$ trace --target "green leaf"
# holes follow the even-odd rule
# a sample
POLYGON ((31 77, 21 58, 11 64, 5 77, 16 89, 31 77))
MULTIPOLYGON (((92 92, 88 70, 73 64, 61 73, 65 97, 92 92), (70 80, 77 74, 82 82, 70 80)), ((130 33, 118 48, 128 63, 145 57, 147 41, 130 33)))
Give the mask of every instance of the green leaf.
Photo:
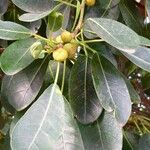
POLYGON ((150 134, 146 134, 144 135, 139 139, 138 150, 148 150, 150 147, 150 134))
POLYGON ((53 85, 49 86, 46 90, 41 96, 28 110, 18 122, 11 133, 10 138, 11 136, 11 148, 16 150, 27 149, 38 149, 42 150, 61 149, 76 149, 83 150, 83 145, 80 133, 77 125, 73 117, 71 109, 68 103, 63 97, 57 85, 53 84, 53 85))
POLYGON ((8 0, 1 0, 0 5, 0 16, 4 14, 7 10, 8 6, 8 0))
MULTIPOLYGON (((63 4, 62 8, 60 11, 60 12, 63 16, 62 24, 61 28, 64 30, 67 28, 70 20, 70 14, 71 8, 68 6, 63 7, 64 6, 63 4)), ((53 36, 55 38, 61 34, 62 32, 62 30, 60 29, 55 32, 52 32, 49 28, 49 24, 47 24, 46 35, 48 38, 52 38, 50 37, 53 36)), ((50 21, 51 25, 55 23, 51 21, 51 23, 50 21)))
POLYGON ((9 40, 15 40, 27 38, 31 36, 32 36, 32 34, 30 30, 23 26, 13 22, 7 21, 1 21, 0 19, 0 39, 9 40))
POLYGON ((112 7, 116 6, 120 1, 121 0, 112 0, 114 1, 110 0, 98 0, 98 2, 99 2, 102 9, 108 10, 112 7))
POLYGON ((123 18, 127 26, 128 26, 135 31, 140 34, 141 34, 142 30, 142 27, 139 21, 139 16, 138 18, 139 14, 137 13, 137 9, 134 1, 126 0, 122 0, 119 5, 120 10, 123 18))
POLYGON ((86 126, 81 124, 79 125, 81 134, 82 136, 83 141, 85 150, 122 150, 122 129, 118 124, 116 120, 113 115, 105 112, 103 117, 102 119, 100 118, 94 123, 90 125, 86 125, 86 126))
POLYGON ((132 62, 136 65, 145 70, 149 72, 150 72, 150 48, 142 47, 138 47, 135 51, 135 52, 131 54, 131 53, 122 52, 123 54, 124 55, 132 62))
POLYGON ((102 111, 102 108, 99 100, 95 92, 94 87, 92 81, 90 66, 90 63, 87 57, 83 56, 79 56, 71 71, 69 82, 69 99, 75 116, 81 123, 86 124, 93 122, 99 117, 102 111))
POLYGON ((123 24, 119 22, 110 19, 102 18, 89 18, 86 22, 93 32, 94 32, 101 38, 106 42, 116 48, 122 51, 131 52, 131 53, 135 51, 134 49, 136 49, 140 44, 139 36, 132 30, 123 24))
POLYGON ((50 14, 52 10, 49 10, 44 12, 38 13, 26 13, 20 16, 19 19, 20 20, 26 22, 31 22, 36 21, 45 17, 50 14))
POLYGON ((131 103, 129 93, 125 83, 119 72, 116 68, 116 67, 111 64, 107 59, 97 54, 96 53, 93 57, 92 62, 92 75, 95 88, 97 95, 103 107, 108 111, 113 111, 114 109, 114 113, 117 120, 120 124, 121 126, 125 125, 131 113, 131 103))
POLYGON ((64 19, 62 14, 57 12, 54 12, 50 14, 48 18, 48 26, 51 31, 56 31, 61 28, 63 23, 63 19, 64 19))
POLYGON ((118 19, 120 12, 118 8, 118 2, 119 4, 120 0, 98 0, 100 4, 98 5, 100 5, 99 8, 102 15, 100 15, 101 17, 108 18, 116 20, 118 19))
POLYGON ((45 73, 47 68, 48 62, 49 61, 45 58, 44 60, 38 60, 34 62, 28 67, 24 70, 14 75, 10 76, 5 76, 2 83, 1 94, 2 98, 14 108, 19 111, 22 110, 28 106, 36 97, 41 88, 44 78, 45 73))
POLYGON ((123 142, 123 149, 121 150, 137 150, 139 139, 140 136, 139 135, 134 133, 134 131, 130 131, 132 130, 128 131, 124 131, 123 133, 124 137, 123 142))
POLYGON ((43 1, 39 0, 12 0, 13 3, 17 6, 23 10, 27 12, 31 12, 31 13, 33 12, 34 13, 47 11, 54 7, 54 0, 41 0, 43 1))
POLYGON ((10 75, 16 74, 17 73, 26 67, 33 62, 34 59, 33 58, 31 55, 30 48, 31 47, 33 43, 35 43, 36 40, 31 38, 27 39, 25 39, 23 40, 17 41, 13 43, 5 49, 5 50, 2 54, 0 58, 1 68, 5 73, 5 74, 10 75))
POLYGON ((144 46, 150 46, 150 40, 149 39, 142 36, 139 36, 141 44, 139 45, 144 46))
POLYGON ((118 65, 114 55, 113 54, 111 49, 107 46, 101 42, 99 43, 92 43, 88 45, 91 47, 95 50, 100 54, 110 61, 117 69, 118 65))
POLYGON ((149 81, 150 77, 150 73, 146 72, 145 74, 143 71, 142 80, 141 78, 143 88, 144 90, 148 90, 150 92, 149 88, 150 90, 150 79, 149 81))
POLYGON ((13 134, 11 134, 13 130, 17 123, 23 115, 24 115, 25 111, 20 111, 22 112, 17 112, 14 116, 12 121, 10 125, 10 127, 9 134, 11 135, 13 134))
POLYGON ((141 102, 141 99, 139 95, 136 90, 135 90, 133 86, 130 82, 126 77, 122 75, 122 77, 123 77, 128 89, 131 99, 132 103, 137 104, 141 102))

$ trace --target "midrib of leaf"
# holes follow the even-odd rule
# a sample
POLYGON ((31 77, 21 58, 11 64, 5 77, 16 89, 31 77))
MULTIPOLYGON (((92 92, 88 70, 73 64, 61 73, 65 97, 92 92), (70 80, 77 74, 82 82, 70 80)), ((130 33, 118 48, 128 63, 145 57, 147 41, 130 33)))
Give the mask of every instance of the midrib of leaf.
POLYGON ((10 88, 11 83, 14 77, 14 74, 13 77, 12 75, 8 84, 8 88, 6 89, 10 88))
MULTIPOLYGON (((65 143, 64 140, 65 142, 64 138, 65 140, 64 135, 64 130, 65 132, 64 128, 65 126, 64 119, 65 121, 64 117, 65 119, 65 114, 62 113, 61 116, 62 119, 63 117, 63 126, 62 131, 60 135, 62 138, 63 146, 64 150, 66 149, 65 146, 66 148, 65 143)), ((64 108, 63 113, 65 110, 64 108)), ((59 138, 58 137, 58 139, 59 139, 59 138)))
POLYGON ((123 4, 124 8, 127 10, 131 17, 136 23, 137 21, 132 14, 125 4, 123 4))
MULTIPOLYGON (((65 146, 66 148, 65 144, 64 140, 65 142, 64 138, 65 140, 64 135, 64 121, 63 123, 63 127, 61 135, 60 133, 60 138, 62 138, 63 148, 65 150, 66 149, 65 146)), ((63 115, 62 117, 64 118, 63 115)), ((58 137, 58 139, 59 139, 59 138, 58 137)))
POLYGON ((90 18, 89 20, 93 21, 95 24, 98 24, 96 25, 103 29, 107 34, 108 32, 108 36, 109 35, 120 44, 122 45, 123 44, 119 42, 121 41, 119 41, 113 36, 112 36, 110 32, 107 31, 109 30, 107 30, 102 26, 92 19, 90 18))
POLYGON ((56 24, 56 18, 55 16, 54 21, 52 28, 52 32, 53 31, 56 24))
POLYGON ((48 112, 52 99, 53 95, 54 95, 54 91, 56 87, 56 83, 54 84, 53 85, 51 93, 47 107, 44 115, 40 125, 37 131, 37 132, 34 137, 29 146, 28 150, 30 150, 30 149, 32 145, 36 139, 42 127, 47 116, 48 112))
POLYGON ((18 60, 13 66, 13 67, 17 67, 16 66, 22 59, 27 53, 30 49, 29 47, 18 60))
MULTIPOLYGON (((64 136, 65 130, 68 130, 66 129, 65 128, 65 121, 64 123, 65 117, 67 115, 63 114, 62 114, 61 118, 63 118, 63 124, 62 133, 60 134, 62 138, 63 140, 64 138, 63 143, 63 147, 64 149, 62 150, 66 150, 66 147, 65 144, 66 146, 65 142, 66 144, 64 136)), ((71 144, 76 145, 78 146, 79 145, 75 143, 71 143, 71 144)), ((82 150, 84 150, 83 143, 82 144, 82 150)), ((81 135, 80 133, 80 138, 83 140, 81 136, 81 135)), ((73 116, 71 114, 72 118, 73 120, 73 116)), ((66 99, 66 101, 67 101, 67 100, 66 99)), ((64 109, 64 111, 65 111, 65 110, 64 109)))
POLYGON ((110 0, 107 6, 105 11, 103 13, 101 17, 105 17, 104 16, 108 10, 112 2, 112 0, 110 0))
POLYGON ((104 146, 102 138, 101 131, 98 121, 96 121, 97 126, 98 130, 99 136, 102 146, 102 150, 106 150, 104 148, 104 146))
POLYGON ((0 29, 0 31, 7 32, 15 33, 19 33, 23 34, 32 35, 32 33, 28 32, 24 32, 12 30, 4 29, 0 29))
POLYGON ((125 137, 125 138, 130 146, 131 149, 134 150, 131 143, 130 142, 127 137, 124 131, 123 134, 125 137))
POLYGON ((97 53, 97 55, 100 67, 102 71, 102 73, 104 77, 104 78, 108 91, 109 94, 111 99, 112 99, 112 102, 114 106, 113 110, 114 109, 116 108, 116 107, 113 97, 111 93, 111 91, 109 87, 109 85, 107 81, 107 76, 106 78, 105 72, 102 65, 101 61, 98 55, 97 53))
MULTIPOLYGON (((54 91, 56 87, 56 82, 55 85, 54 83, 51 91, 51 94, 49 98, 49 102, 48 103, 47 108, 44 115, 39 128, 38 129, 35 135, 28 148, 28 150, 30 150, 31 147, 39 133, 41 129, 47 115, 50 105, 50 104, 52 100, 53 94, 54 96, 54 91)), ((16 127, 19 123, 19 121, 18 121, 12 131, 11 137, 12 136, 14 131, 16 127)), ((11 144, 12 142, 12 138, 10 138, 11 143, 10 141, 11 144)), ((14 150, 12 146, 11 145, 12 150, 14 150)), ((22 119, 24 118, 23 116, 22 119)))
POLYGON ((50 62, 48 66, 50 67, 48 67, 50 72, 50 75, 52 78, 54 82, 55 77, 54 79, 54 75, 53 72, 50 62))
POLYGON ((87 98, 87 88, 86 90, 87 86, 86 88, 87 84, 87 68, 88 58, 86 57, 85 65, 85 69, 84 76, 85 76, 84 81, 84 92, 85 96, 84 99, 85 97, 84 102, 84 121, 86 121, 86 117, 87 111, 86 110, 87 102, 86 104, 87 98))

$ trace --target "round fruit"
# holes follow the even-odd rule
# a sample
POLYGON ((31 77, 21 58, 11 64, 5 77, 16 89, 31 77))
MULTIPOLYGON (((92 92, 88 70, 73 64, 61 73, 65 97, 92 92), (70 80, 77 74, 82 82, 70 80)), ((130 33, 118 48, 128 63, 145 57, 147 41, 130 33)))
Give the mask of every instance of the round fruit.
POLYGON ((53 56, 54 60, 59 61, 64 61, 68 58, 68 54, 67 50, 66 50, 62 48, 60 48, 56 49, 53 53, 53 56))
POLYGON ((74 43, 69 43, 65 44, 63 48, 66 50, 67 50, 68 54, 68 58, 74 58, 78 45, 74 43))
POLYGON ((67 31, 64 31, 63 33, 62 31, 61 38, 64 43, 69 43, 72 39, 73 38, 71 33, 67 31))
POLYGON ((63 43, 63 42, 60 35, 56 37, 55 41, 58 43, 63 43))
POLYGON ((87 6, 91 6, 95 5, 95 0, 86 0, 86 4, 87 6))

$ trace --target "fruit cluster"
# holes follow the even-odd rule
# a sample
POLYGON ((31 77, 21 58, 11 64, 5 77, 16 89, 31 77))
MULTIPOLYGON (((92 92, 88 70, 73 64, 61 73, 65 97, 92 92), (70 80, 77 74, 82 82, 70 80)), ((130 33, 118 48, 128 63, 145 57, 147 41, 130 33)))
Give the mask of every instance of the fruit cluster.
POLYGON ((78 45, 76 41, 73 37, 73 33, 72 35, 71 33, 67 31, 63 31, 61 35, 57 37, 56 37, 55 41, 57 44, 57 49, 56 47, 53 51, 53 55, 52 53, 54 60, 59 61, 64 61, 68 58, 70 59, 74 58, 78 47, 78 45))
MULTIPOLYGON (((51 54, 52 52, 53 59, 57 61, 65 61, 67 59, 73 59, 75 56, 78 46, 78 45, 75 39, 74 38, 73 34, 66 30, 62 32, 61 35, 57 36, 56 38, 49 41, 47 42, 45 47, 42 46, 46 44, 44 44, 39 40, 33 44, 30 48, 30 50, 31 54, 34 59, 43 58, 45 53, 51 54)), ((85 4, 88 6, 92 6, 95 5, 96 1, 97 0, 85 0, 85 4)))

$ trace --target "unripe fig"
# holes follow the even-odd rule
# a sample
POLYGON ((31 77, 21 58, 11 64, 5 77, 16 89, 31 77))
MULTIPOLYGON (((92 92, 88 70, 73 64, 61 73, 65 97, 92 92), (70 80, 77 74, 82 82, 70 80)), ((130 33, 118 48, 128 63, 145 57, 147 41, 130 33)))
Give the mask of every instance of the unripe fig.
POLYGON ((61 36, 62 35, 60 35, 56 37, 55 41, 58 43, 63 43, 61 36))
POLYGON ((63 48, 66 50, 67 50, 68 54, 68 58, 74 58, 78 45, 74 43, 69 43, 65 44, 63 48))
POLYGON ((86 4, 87 6, 91 6, 95 5, 95 0, 86 0, 86 4))
POLYGON ((71 33, 67 31, 63 31, 61 35, 61 38, 64 43, 69 43, 72 39, 73 38, 71 33))
POLYGON ((53 53, 53 56, 54 60, 59 61, 64 61, 68 58, 68 54, 67 50, 66 50, 62 48, 60 48, 56 49, 53 53))

